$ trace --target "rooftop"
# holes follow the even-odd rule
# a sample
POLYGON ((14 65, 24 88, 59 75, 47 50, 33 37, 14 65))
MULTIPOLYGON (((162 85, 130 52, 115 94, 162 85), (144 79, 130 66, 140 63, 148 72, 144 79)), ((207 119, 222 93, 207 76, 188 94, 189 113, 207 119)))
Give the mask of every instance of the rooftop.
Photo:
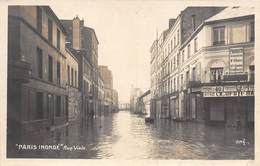
POLYGON ((220 20, 236 18, 246 16, 254 15, 254 7, 243 7, 245 6, 241 7, 236 6, 234 7, 228 7, 219 13, 211 17, 204 22, 210 22, 220 20))

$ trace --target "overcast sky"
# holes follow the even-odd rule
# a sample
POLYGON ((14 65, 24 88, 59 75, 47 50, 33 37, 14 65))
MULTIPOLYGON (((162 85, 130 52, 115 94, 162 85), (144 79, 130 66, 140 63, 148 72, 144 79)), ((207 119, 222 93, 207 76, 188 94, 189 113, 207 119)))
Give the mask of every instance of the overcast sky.
POLYGON ((119 92, 119 101, 129 101, 130 95, 131 85, 143 89, 148 89, 150 86, 150 55, 149 50, 154 39, 156 39, 156 29, 159 33, 168 27, 168 18, 175 18, 185 7, 184 5, 179 3, 166 1, 162 2, 146 1, 133 1, 135 2, 125 1, 121 2, 115 1, 104 1, 98 2, 90 1, 88 2, 75 2, 72 4, 68 4, 60 3, 51 5, 51 7, 60 19, 71 19, 77 15, 85 21, 85 25, 95 29, 99 42, 99 64, 109 66, 113 73, 114 88, 119 92))

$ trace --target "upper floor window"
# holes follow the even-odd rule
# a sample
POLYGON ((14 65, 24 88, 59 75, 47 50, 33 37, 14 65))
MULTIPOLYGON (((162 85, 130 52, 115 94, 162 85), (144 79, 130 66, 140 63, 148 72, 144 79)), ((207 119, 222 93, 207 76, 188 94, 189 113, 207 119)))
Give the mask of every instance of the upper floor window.
POLYGON ((193 67, 192 70, 192 81, 196 81, 196 67, 193 67))
POLYGON ((190 43, 187 48, 188 59, 190 56, 190 43))
POLYGON ((70 85, 70 66, 68 64, 67 69, 67 84, 70 85))
POLYGON ((53 80, 53 60, 51 56, 49 54, 48 61, 48 79, 51 83, 53 80))
POLYGON ((52 22, 49 18, 48 20, 48 40, 51 44, 52 43, 53 37, 52 38, 53 31, 53 27, 52 22))
POLYGON ((182 63, 184 63, 185 55, 185 51, 183 49, 182 54, 182 63))
POLYGON ((250 25, 250 40, 252 43, 255 39, 255 27, 253 26, 255 26, 254 22, 251 22, 250 25))
POLYGON ((60 32, 58 28, 57 31, 57 47, 60 51, 60 32))
POLYGON ((179 30, 177 30, 177 46, 179 44, 180 36, 179 30))
POLYGON ((37 48, 37 58, 36 56, 37 62, 38 76, 39 78, 43 78, 43 61, 42 50, 39 48, 37 48))
POLYGON ((40 33, 42 33, 42 11, 40 7, 38 5, 37 8, 37 31, 40 33))
POLYGON ((194 52, 196 53, 198 51, 198 47, 197 38, 195 38, 194 41, 194 52))
POLYGON ((60 72, 61 74, 60 66, 60 62, 57 62, 57 82, 60 86, 60 74, 61 76, 60 72))
POLYGON ((223 80, 223 68, 210 68, 210 81, 213 82, 221 82, 219 81, 223 80))
POLYGON ((225 44, 225 27, 223 26, 219 27, 214 27, 213 30, 213 43, 214 47, 216 45, 221 45, 225 44))
POLYGON ((174 49, 176 46, 176 37, 174 35, 174 49))

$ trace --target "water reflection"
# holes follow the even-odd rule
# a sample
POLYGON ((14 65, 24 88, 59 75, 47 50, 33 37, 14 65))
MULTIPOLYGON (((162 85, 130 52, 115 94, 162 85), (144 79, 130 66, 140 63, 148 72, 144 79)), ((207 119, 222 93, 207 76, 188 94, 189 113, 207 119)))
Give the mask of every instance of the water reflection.
MULTIPOLYGON (((81 129, 79 124, 72 124, 66 130, 53 133, 46 138, 38 140, 38 142, 52 144, 62 143, 69 146, 78 145, 86 147, 86 150, 82 151, 47 151, 28 154, 24 153, 24 157, 29 156, 33 157, 66 158, 80 158, 97 159, 101 158, 106 159, 254 159, 254 136, 253 129, 241 129, 210 126, 205 126, 204 124, 188 122, 177 123, 166 120, 162 120, 158 121, 154 124, 144 124, 144 118, 137 115, 133 115, 128 112, 120 112, 118 113, 104 117, 98 120, 88 121, 85 125, 84 129, 81 129), (247 144, 243 144, 237 140, 245 140, 247 144)), ((29 142, 36 141, 31 138, 29 142)))

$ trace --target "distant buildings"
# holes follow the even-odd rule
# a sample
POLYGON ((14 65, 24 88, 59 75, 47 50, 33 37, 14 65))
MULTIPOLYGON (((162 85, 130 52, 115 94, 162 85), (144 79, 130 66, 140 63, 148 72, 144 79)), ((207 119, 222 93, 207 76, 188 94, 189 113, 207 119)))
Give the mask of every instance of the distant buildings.
MULTIPOLYGON (((106 87, 110 87, 110 78, 103 78, 99 70, 98 61, 98 40, 94 29, 84 26, 84 21, 76 17, 71 20, 60 20, 55 14, 49 6, 9 6, 8 11, 8 91, 7 120, 8 124, 7 129, 9 143, 15 139, 17 143, 26 141, 29 136, 39 137, 39 141, 51 135, 51 131, 60 131, 60 136, 69 134, 68 130, 68 126, 75 123, 82 127, 89 118, 95 118, 101 116, 105 108, 106 98, 105 100, 106 87)), ((112 110, 118 110, 118 95, 116 91, 111 88, 110 97, 112 110)))
POLYGON ((138 102, 138 99, 143 93, 141 89, 139 88, 133 88, 132 86, 130 97, 130 112, 133 113, 137 113, 138 111, 138 104, 137 106, 138 102))
POLYGON ((113 88, 113 78, 112 71, 108 69, 108 66, 99 65, 99 71, 102 78, 104 78, 104 112, 118 112, 119 108, 118 99, 118 92, 114 89, 113 88))
POLYGON ((166 118, 176 120, 197 120, 212 123, 224 124, 228 126, 245 126, 254 123, 254 28, 254 8, 230 7, 226 8, 220 7, 188 7, 175 19, 170 19, 169 24, 169 29, 166 30, 154 41, 150 50, 151 54, 151 112, 156 115, 156 118, 166 118))

